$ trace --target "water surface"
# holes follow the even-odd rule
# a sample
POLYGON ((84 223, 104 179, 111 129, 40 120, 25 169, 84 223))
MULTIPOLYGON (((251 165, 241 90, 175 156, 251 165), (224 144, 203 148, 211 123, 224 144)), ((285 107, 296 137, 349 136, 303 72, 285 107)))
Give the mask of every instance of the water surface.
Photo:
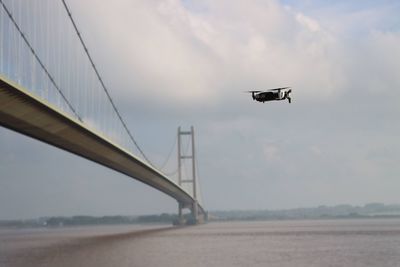
POLYGON ((115 226, 22 230, 0 230, 0 266, 172 266, 300 266, 400 266, 400 219, 365 219, 358 220, 281 221, 265 222, 241 222, 211 223, 204 225, 182 228, 175 228, 167 226, 115 226))

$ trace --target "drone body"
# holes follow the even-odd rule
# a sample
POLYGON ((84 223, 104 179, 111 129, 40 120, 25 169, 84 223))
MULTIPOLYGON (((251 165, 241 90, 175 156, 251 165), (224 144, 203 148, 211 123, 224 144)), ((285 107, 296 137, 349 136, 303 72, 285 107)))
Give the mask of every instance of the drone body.
POLYGON ((291 99, 290 95, 291 91, 292 91, 290 87, 281 87, 283 88, 278 88, 270 89, 266 91, 249 91, 247 92, 252 93, 252 96, 253 100, 264 103, 264 102, 268 101, 279 100, 283 100, 287 99, 289 103, 291 103, 291 99))

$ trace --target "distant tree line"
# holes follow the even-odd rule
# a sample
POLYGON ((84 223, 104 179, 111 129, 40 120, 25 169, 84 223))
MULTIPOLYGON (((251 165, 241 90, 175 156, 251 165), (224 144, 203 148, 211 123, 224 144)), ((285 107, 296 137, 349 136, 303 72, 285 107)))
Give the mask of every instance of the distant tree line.
POLYGON ((209 221, 235 221, 239 220, 243 221, 262 220, 280 220, 303 219, 317 219, 362 218, 387 218, 400 217, 400 205, 387 205, 380 203, 370 203, 363 206, 340 205, 332 206, 322 206, 311 208, 303 208, 280 210, 246 210, 214 211, 209 213, 209 221))
POLYGON ((6 220, 0 221, 0 227, 12 227, 16 228, 31 227, 51 227, 74 226, 97 225, 107 225, 130 224, 147 224, 152 223, 171 224, 178 219, 176 214, 170 214, 164 213, 159 215, 128 216, 104 216, 100 217, 81 215, 82 216, 63 217, 65 216, 49 217, 43 217, 38 219, 22 220, 6 220))
MULTIPOLYGON (((340 205, 332 206, 321 206, 313 208, 304 208, 280 210, 250 210, 212 211, 208 213, 208 221, 233 221, 272 220, 309 219, 324 219, 347 218, 400 218, 400 205, 387 205, 379 203, 371 203, 363 206, 340 205)), ((0 221, 0 227, 12 227, 16 228, 31 227, 52 227, 71 226, 94 225, 140 224, 158 223, 163 224, 172 224, 177 222, 178 218, 177 214, 171 214, 164 213, 157 215, 129 216, 101 216, 103 217, 87 216, 57 217, 43 217, 38 219, 24 220, 6 220, 0 221)), ((195 222, 190 213, 184 215, 187 224, 191 224, 195 222)))
POLYGON ((51 217, 46 220, 44 224, 46 226, 67 226, 90 225, 103 225, 124 224, 132 224, 137 223, 137 218, 125 216, 105 216, 101 217, 85 216, 75 216, 71 217, 51 217))

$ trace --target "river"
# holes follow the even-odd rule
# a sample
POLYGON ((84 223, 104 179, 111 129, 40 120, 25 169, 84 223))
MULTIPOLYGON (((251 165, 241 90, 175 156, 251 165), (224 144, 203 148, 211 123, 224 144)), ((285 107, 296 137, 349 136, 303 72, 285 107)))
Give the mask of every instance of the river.
POLYGON ((166 226, 102 226, 48 229, 24 229, 16 230, 0 229, 0 266, 39 266, 43 267, 50 266, 161 266, 165 267, 188 266, 292 266, 300 267, 321 266, 380 266, 400 266, 400 219, 361 219, 359 220, 311 220, 252 222, 235 222, 213 223, 191 227, 177 228, 166 226))

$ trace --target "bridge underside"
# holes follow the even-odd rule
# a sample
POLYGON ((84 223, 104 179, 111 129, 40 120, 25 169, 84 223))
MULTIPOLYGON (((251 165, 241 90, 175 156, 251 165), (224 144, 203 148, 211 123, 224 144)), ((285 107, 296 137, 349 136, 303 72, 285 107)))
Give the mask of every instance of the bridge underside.
MULTIPOLYGON (((0 125, 57 147, 83 157, 120 172, 151 186, 161 191, 174 198, 180 203, 186 206, 193 205, 194 201, 191 196, 162 174, 153 168, 123 149, 102 136, 88 129, 81 123, 77 120, 69 116, 58 111, 50 105, 36 98, 28 93, 23 89, 4 78, 0 77, 0 125)), ((203 213, 202 207, 199 207, 201 212, 203 213)))

